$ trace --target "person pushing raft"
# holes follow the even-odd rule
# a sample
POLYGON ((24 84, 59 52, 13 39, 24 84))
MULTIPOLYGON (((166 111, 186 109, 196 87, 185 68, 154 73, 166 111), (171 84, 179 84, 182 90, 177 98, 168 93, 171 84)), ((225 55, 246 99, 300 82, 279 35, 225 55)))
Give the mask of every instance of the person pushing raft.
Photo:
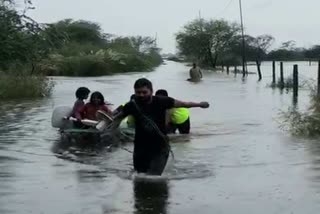
MULTIPOLYGON (((186 108, 173 108, 168 110, 167 111, 166 120, 167 132, 175 134, 177 129, 178 130, 180 134, 189 134, 190 132, 190 113, 188 109, 186 108)), ((159 89, 155 94, 157 96, 163 96, 168 97, 168 93, 167 91, 163 89, 159 89)))

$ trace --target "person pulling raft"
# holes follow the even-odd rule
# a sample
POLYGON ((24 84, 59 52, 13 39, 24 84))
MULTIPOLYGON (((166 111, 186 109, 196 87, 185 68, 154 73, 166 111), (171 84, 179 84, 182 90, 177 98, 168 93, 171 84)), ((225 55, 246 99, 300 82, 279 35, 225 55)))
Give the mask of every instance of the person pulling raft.
POLYGON ((169 140, 167 136, 166 123, 166 110, 174 108, 194 108, 192 107, 209 108, 209 102, 202 102, 198 103, 192 102, 185 102, 174 99, 170 97, 153 96, 153 87, 151 82, 145 78, 141 78, 136 81, 134 85, 135 96, 133 100, 126 104, 121 111, 114 118, 112 128, 116 129, 120 124, 123 119, 129 115, 132 115, 135 121, 135 130, 134 149, 133 160, 134 170, 138 173, 145 173, 149 175, 161 175, 166 165, 170 151, 169 140))

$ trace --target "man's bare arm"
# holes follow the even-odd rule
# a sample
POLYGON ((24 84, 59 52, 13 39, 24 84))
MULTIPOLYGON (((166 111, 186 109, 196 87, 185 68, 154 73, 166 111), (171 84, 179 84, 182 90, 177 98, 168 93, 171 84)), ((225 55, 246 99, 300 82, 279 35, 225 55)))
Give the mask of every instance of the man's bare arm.
POLYGON ((113 130, 118 128, 120 125, 123 119, 125 119, 125 117, 126 117, 122 111, 121 110, 119 114, 118 112, 118 114, 114 116, 113 121, 110 128, 111 129, 113 130))
POLYGON ((208 102, 199 102, 201 103, 193 102, 187 102, 183 101, 175 100, 174 107, 179 108, 194 108, 198 107, 203 108, 209 108, 209 106, 210 106, 208 102))

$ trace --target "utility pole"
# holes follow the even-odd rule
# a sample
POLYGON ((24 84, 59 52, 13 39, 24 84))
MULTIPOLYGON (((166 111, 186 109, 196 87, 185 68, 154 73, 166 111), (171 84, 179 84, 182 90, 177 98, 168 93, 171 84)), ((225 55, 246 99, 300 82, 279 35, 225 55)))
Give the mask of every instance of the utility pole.
POLYGON ((158 35, 156 31, 155 38, 155 47, 157 47, 157 43, 158 35))
MULTIPOLYGON (((203 21, 201 15, 201 10, 199 10, 199 15, 200 29, 201 33, 203 33, 203 21)), ((200 59, 199 55, 197 59, 197 65, 199 63, 200 59)))
POLYGON ((245 46, 244 29, 243 21, 242 8, 242 0, 239 0, 240 15, 241 23, 242 39, 242 62, 243 74, 243 78, 245 78, 246 74, 246 61, 245 50, 245 46))

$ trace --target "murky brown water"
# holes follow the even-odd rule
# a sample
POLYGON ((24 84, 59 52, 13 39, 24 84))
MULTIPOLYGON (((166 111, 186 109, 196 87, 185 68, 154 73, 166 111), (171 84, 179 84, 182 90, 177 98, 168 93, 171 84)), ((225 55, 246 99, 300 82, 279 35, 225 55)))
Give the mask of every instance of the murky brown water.
MULTIPOLYGON (((198 84, 187 83, 188 68, 181 64, 169 62, 151 73, 123 75, 95 78, 55 78, 57 83, 52 99, 1 103, 0 130, 0 213, 30 213, 61 214, 133 213, 137 214, 154 213, 182 213, 186 214, 203 213, 241 213, 282 214, 289 213, 314 214, 320 210, 320 144, 316 141, 294 138, 280 130, 276 121, 280 110, 292 105, 292 95, 265 87, 270 81, 271 73, 269 65, 263 65, 265 79, 258 84, 256 75, 249 76, 248 80, 243 82, 240 77, 228 76, 222 73, 205 72, 205 80, 198 84), (208 100, 213 108, 207 110, 191 109, 192 133, 189 137, 184 136, 176 137, 172 146, 176 158, 171 160, 162 178, 143 178, 131 179, 132 159, 131 154, 121 149, 91 157, 79 157, 80 162, 73 162, 55 157, 51 151, 51 147, 58 138, 58 132, 51 127, 50 120, 52 109, 58 105, 72 105, 74 98, 74 90, 80 86, 88 86, 92 91, 97 90, 103 92, 106 98, 116 105, 126 102, 133 91, 132 86, 135 80, 144 74, 153 81, 155 89, 166 88, 173 97, 185 100, 199 101, 208 100)), ((316 66, 309 67, 307 63, 300 63, 301 79, 306 80, 316 74, 316 66)), ((308 90, 300 89, 299 107, 303 109, 308 101, 308 90)), ((286 73, 291 73, 291 65, 288 65, 286 73)), ((130 144, 125 148, 132 149, 130 144)))

